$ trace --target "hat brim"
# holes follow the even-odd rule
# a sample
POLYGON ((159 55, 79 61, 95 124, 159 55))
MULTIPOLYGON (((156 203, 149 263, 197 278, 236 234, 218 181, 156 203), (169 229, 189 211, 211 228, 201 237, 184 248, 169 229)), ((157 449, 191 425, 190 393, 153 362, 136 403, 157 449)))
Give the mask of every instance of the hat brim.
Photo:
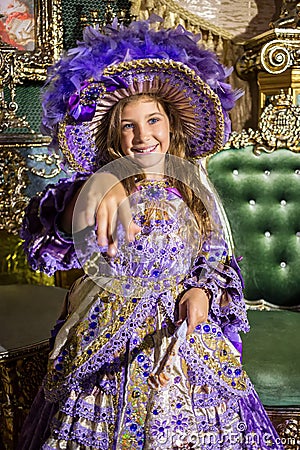
POLYGON ((167 101, 175 107, 181 120, 189 145, 191 159, 206 156, 218 152, 224 145, 224 117, 221 102, 216 93, 190 68, 184 64, 170 59, 156 59, 147 58, 138 60, 132 60, 107 67, 102 74, 102 78, 112 79, 115 77, 122 80, 124 87, 118 88, 109 92, 105 87, 104 81, 89 80, 88 86, 81 92, 80 100, 83 105, 95 100, 91 93, 98 91, 99 95, 96 99, 96 104, 95 113, 91 121, 73 125, 67 124, 68 118, 60 128, 59 139, 61 148, 69 163, 74 169, 84 171, 94 171, 99 168, 95 138, 99 131, 99 125, 110 109, 122 99, 133 95, 144 94, 156 94, 167 101))

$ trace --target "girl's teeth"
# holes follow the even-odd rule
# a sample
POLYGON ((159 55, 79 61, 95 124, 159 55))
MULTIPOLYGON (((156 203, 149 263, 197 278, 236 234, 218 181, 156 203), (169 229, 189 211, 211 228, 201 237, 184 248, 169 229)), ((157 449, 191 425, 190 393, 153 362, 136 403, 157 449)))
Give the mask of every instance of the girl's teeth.
POLYGON ((145 153, 153 151, 155 148, 155 146, 152 146, 152 147, 145 149, 136 149, 134 150, 140 153, 145 153))

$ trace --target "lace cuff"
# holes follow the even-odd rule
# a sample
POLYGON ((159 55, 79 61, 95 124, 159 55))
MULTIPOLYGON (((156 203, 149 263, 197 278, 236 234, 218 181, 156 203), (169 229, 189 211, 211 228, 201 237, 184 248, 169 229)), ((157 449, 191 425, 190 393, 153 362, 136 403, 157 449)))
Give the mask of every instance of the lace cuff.
MULTIPOLYGON (((216 249, 208 248, 196 261, 192 269, 184 281, 185 288, 198 287, 210 292, 210 307, 208 319, 219 325, 226 333, 243 331, 245 332, 249 331, 249 327, 243 295, 243 280, 235 258, 229 258, 227 255, 227 247, 224 242, 224 247, 216 249)), ((207 242, 204 246, 208 247, 207 242)))
POLYGON ((59 216, 64 210, 66 206, 86 180, 88 176, 80 174, 76 174, 70 178, 61 179, 57 184, 51 184, 39 195, 33 197, 26 208, 25 215, 20 233, 21 238, 24 240, 24 249, 31 267, 35 270, 40 270, 51 276, 58 270, 67 270, 80 267, 76 257, 72 236, 63 232, 58 229, 58 222, 59 216))

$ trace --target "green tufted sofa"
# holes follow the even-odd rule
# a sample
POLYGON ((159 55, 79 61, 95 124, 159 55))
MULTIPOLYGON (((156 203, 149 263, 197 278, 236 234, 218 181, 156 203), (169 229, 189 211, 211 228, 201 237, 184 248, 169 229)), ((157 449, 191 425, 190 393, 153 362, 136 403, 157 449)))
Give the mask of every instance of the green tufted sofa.
POLYGON ((226 149, 208 159, 207 166, 208 174, 220 197, 230 225, 236 256, 243 256, 240 266, 245 280, 245 295, 248 306, 248 315, 251 327, 250 333, 242 336, 244 348, 243 359, 244 365, 272 419, 278 429, 287 449, 300 449, 300 315, 299 311, 300 299, 300 155, 286 149, 280 149, 270 153, 263 152, 256 154, 252 145, 241 149, 226 149))

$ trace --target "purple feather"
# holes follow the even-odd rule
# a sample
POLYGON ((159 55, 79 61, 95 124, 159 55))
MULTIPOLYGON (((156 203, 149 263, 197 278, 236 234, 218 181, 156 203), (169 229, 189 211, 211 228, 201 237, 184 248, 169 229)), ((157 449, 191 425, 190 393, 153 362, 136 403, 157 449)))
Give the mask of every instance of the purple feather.
POLYGON ((55 136, 57 122, 61 122, 67 111, 71 96, 79 92, 81 84, 86 80, 92 78, 96 80, 101 80, 104 69, 109 65, 132 59, 150 58, 171 59, 182 62, 196 71, 201 78, 216 92, 220 99, 224 111, 231 109, 239 93, 235 93, 225 81, 229 73, 228 69, 224 68, 218 61, 216 55, 210 51, 198 46, 200 36, 187 31, 180 25, 175 29, 154 31, 150 27, 150 22, 159 18, 153 17, 147 21, 132 22, 128 27, 119 27, 116 21, 105 28, 104 34, 91 27, 85 27, 83 34, 83 41, 78 43, 77 47, 68 51, 66 55, 51 68, 48 81, 43 96, 43 130, 55 136))

